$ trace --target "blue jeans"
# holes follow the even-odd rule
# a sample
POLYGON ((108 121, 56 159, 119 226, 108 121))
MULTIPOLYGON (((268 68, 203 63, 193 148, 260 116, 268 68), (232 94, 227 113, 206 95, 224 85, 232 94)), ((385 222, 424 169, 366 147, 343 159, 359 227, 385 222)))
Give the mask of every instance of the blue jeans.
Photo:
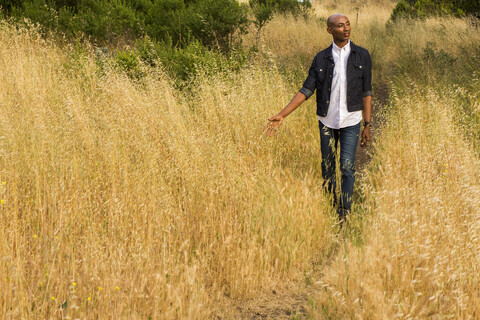
POLYGON ((339 213, 342 215, 351 210, 354 183, 355 179, 355 155, 358 143, 361 122, 355 125, 338 129, 332 129, 325 126, 319 121, 322 159, 322 176, 324 180, 324 187, 326 191, 332 193, 335 205, 337 204, 336 185, 336 152, 339 140, 340 142, 340 170, 342 174, 341 185, 341 193, 339 207, 339 213))

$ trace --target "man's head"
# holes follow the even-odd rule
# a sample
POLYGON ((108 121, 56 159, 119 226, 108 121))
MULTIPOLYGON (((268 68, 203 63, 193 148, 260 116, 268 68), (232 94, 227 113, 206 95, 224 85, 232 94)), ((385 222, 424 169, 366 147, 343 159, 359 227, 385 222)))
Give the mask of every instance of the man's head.
POLYGON ((327 32, 332 34, 334 42, 337 46, 342 47, 347 43, 350 36, 351 27, 349 19, 345 15, 336 13, 330 16, 327 20, 327 32))

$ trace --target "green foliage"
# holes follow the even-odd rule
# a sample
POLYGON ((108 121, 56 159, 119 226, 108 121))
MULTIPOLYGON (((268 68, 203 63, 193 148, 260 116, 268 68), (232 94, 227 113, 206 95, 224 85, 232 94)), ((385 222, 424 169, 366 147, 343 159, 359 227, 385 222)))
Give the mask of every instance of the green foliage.
POLYGON ((438 50, 435 42, 427 42, 426 46, 423 51, 423 57, 422 55, 423 65, 422 69, 429 75, 431 70, 435 70, 435 76, 438 78, 434 80, 438 80, 440 78, 445 81, 448 79, 457 78, 457 70, 452 66, 455 66, 456 58, 446 52, 442 49, 438 50))
POLYGON ((153 39, 176 46, 186 46, 191 39, 195 38, 206 46, 218 48, 227 51, 233 47, 237 33, 246 32, 248 21, 247 16, 248 6, 235 0, 72 0, 22 0, 18 1, 0 0, 0 4, 4 9, 6 16, 10 16, 20 22, 26 18, 36 24, 40 25, 44 31, 57 31, 64 34, 70 38, 76 38, 83 34, 98 44, 109 43, 115 44, 119 41, 130 43, 135 39, 147 34, 153 39))
POLYGON ((140 61, 138 56, 134 50, 128 49, 130 50, 120 51, 116 52, 115 61, 117 66, 122 70, 129 76, 134 79, 138 79, 142 77, 143 73, 140 67, 140 61))
POLYGON ((12 8, 21 6, 23 2, 22 0, 0 0, 0 7, 3 9, 1 10, 5 12, 8 14, 11 12, 12 8))
POLYGON ((198 0, 187 7, 186 22, 188 28, 194 37, 200 40, 203 45, 211 47, 219 48, 227 52, 232 46, 237 32, 246 33, 246 27, 248 23, 247 14, 248 7, 243 4, 239 4, 237 0, 198 0))
POLYGON ((188 30, 185 23, 185 12, 186 6, 182 0, 155 0, 155 2, 149 9, 145 18, 145 29, 147 33, 151 38, 166 42, 172 43, 176 45, 181 43, 184 38, 186 38, 188 30))
POLYGON ((433 15, 451 15, 462 16, 466 14, 473 14, 478 16, 480 13, 480 0, 400 0, 394 9, 391 16, 391 20, 394 21, 400 18, 421 18, 433 15))
POLYGON ((33 0, 21 3, 21 5, 14 5, 10 7, 10 11, 12 15, 19 18, 24 17, 41 26, 44 31, 55 29, 57 26, 57 21, 56 11, 50 8, 47 4, 45 0, 33 0))
MULTIPOLYGON (((194 40, 186 46, 182 48, 173 48, 166 46, 156 46, 156 56, 154 60, 159 61, 170 76, 176 80, 177 85, 184 86, 200 72, 214 74, 223 71, 229 71, 234 72, 239 70, 248 60, 248 54, 240 49, 231 51, 228 55, 222 54, 216 50, 209 49, 202 45, 198 40, 194 40)), ((139 52, 142 57, 148 56, 145 49, 139 52)), ((151 50, 150 52, 150 60, 151 58, 151 50)))
POLYGON ((306 11, 312 7, 310 0, 305 0, 301 1, 295 0, 275 0, 276 6, 276 10, 281 13, 285 14, 290 13, 296 15, 301 13, 305 13, 306 11))
POLYGON ((90 0, 81 0, 77 8, 78 13, 73 16, 70 25, 65 26, 65 30, 71 30, 73 34, 83 33, 101 43, 109 42, 114 44, 120 37, 131 38, 141 35, 142 23, 134 10, 121 0, 113 0, 109 2, 90 0))
POLYGON ((392 12, 390 20, 395 20, 401 18, 412 18, 417 17, 417 13, 412 5, 406 2, 407 1, 400 0, 395 7, 392 12))
POLYGON ((249 4, 252 10, 255 17, 266 19, 271 18, 274 12, 278 12, 282 14, 291 14, 293 15, 304 14, 313 7, 310 0, 305 0, 301 1, 295 0, 249 0, 249 4))
POLYGON ((194 1, 172 0, 155 0, 154 4, 149 10, 145 18, 145 29, 148 35, 153 39, 176 46, 183 46, 188 45, 192 38, 199 40, 204 46, 219 48, 227 52, 232 46, 237 32, 245 32, 248 21, 247 16, 247 7, 238 3, 236 0, 200 0, 194 1))
POLYGON ((262 28, 272 19, 276 9, 274 0, 249 0, 249 4, 255 19, 252 21, 257 29, 256 35, 256 39, 257 45, 262 28))
POLYGON ((15 19, 20 22, 26 18, 32 22, 41 26, 42 30, 47 31, 54 31, 65 34, 68 38, 75 38, 83 34, 101 43, 107 42, 114 43, 120 38, 132 38, 141 35, 143 27, 139 14, 124 1, 118 0, 105 1, 87 0, 65 1, 28 0, 26 1, 19 1, 13 5, 3 4, 7 7, 6 13, 15 19))
POLYGON ((43 32, 55 32, 75 41, 79 39, 88 39, 98 47, 128 45, 133 49, 117 51, 114 55, 106 54, 98 61, 101 70, 109 64, 105 59, 111 59, 114 65, 124 71, 133 78, 141 78, 143 65, 153 67, 161 64, 171 76, 181 82, 189 82, 199 70, 207 72, 227 69, 233 71, 246 62, 248 55, 240 46, 239 35, 246 32, 248 24, 252 22, 248 18, 250 8, 253 15, 258 37, 260 31, 276 12, 296 15, 311 7, 310 1, 300 2, 296 0, 251 0, 248 5, 235 0, 17 0, 0 0, 4 15, 22 23, 26 19, 38 25, 43 32))

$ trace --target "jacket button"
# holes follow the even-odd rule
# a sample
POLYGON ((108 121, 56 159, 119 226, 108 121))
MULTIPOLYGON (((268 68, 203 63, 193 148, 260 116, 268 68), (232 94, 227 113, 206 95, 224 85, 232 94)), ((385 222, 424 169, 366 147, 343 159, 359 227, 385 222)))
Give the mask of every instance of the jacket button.
POLYGON ((327 100, 326 103, 329 104, 329 100, 327 100))
POLYGON ((332 78, 332 75, 330 75, 330 78, 332 78))
POLYGON ((328 91, 331 91, 330 87, 329 89, 328 87, 328 91))

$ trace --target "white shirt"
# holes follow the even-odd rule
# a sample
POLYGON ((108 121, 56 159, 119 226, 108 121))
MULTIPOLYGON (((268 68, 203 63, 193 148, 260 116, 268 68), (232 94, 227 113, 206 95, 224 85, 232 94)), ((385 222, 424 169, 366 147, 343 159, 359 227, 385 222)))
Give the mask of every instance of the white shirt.
POLYGON ((362 119, 362 111, 348 112, 347 107, 347 62, 351 51, 350 40, 348 42, 344 47, 340 48, 333 42, 332 54, 335 64, 333 73, 331 91, 328 112, 326 117, 322 117, 318 116, 318 119, 326 126, 333 129, 338 129, 358 124, 362 119))

